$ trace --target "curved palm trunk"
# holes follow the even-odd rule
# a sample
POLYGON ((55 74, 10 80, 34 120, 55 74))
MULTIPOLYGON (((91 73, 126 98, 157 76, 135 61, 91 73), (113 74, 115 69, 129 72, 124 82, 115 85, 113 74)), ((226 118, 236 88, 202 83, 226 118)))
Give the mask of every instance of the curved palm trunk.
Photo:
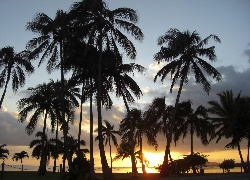
POLYGON ((10 79, 10 71, 9 69, 6 82, 3 94, 2 95, 0 102, 0 110, 2 108, 2 104, 6 93, 8 84, 10 79))
POLYGON ((103 176, 104 179, 108 179, 111 178, 111 173, 106 159, 104 147, 102 135, 102 122, 101 105, 101 95, 102 81, 101 77, 102 73, 101 69, 102 67, 102 30, 100 30, 99 43, 99 50, 98 67, 98 81, 97 98, 97 102, 98 120, 98 136, 102 138, 99 138, 99 145, 101 161, 102 166, 103 176))
POLYGON ((44 175, 46 172, 46 160, 44 148, 45 144, 45 133, 46 127, 47 113, 47 109, 46 111, 44 121, 43 131, 42 140, 42 145, 41 156, 40 165, 38 170, 38 174, 40 175, 44 175))
POLYGON ((90 102, 90 180, 94 180, 95 179, 94 164, 93 149, 93 117, 92 102, 92 79, 91 82, 91 87, 90 102))
POLYGON ((242 166, 244 170, 244 172, 247 172, 247 169, 244 161, 243 158, 240 147, 240 146, 239 142, 237 145, 239 154, 240 156, 242 166))
POLYGON ((169 175, 170 171, 169 172, 168 160, 168 156, 169 156, 171 160, 170 149, 170 148, 172 140, 172 136, 175 120, 177 112, 178 105, 184 81, 184 79, 182 79, 180 83, 180 85, 177 96, 176 100, 175 105, 173 116, 170 120, 170 127, 169 132, 167 136, 167 140, 166 151, 165 156, 166 156, 167 153, 167 157, 165 157, 164 156, 164 161, 162 165, 162 170, 161 168, 160 174, 161 176, 165 176, 169 175))
POLYGON ((134 148, 135 144, 133 136, 134 128, 131 118, 131 113, 129 107, 125 98, 125 95, 122 93, 123 98, 125 105, 128 115, 130 126, 130 134, 131 150, 130 154, 131 158, 132 168, 132 173, 137 174, 138 174, 138 173, 135 160, 134 148))

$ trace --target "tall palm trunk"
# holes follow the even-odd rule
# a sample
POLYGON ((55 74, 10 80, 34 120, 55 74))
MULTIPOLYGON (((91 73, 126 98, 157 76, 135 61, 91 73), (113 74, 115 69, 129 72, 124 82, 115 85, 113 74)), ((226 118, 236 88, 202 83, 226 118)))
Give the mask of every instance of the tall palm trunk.
POLYGON ((98 81, 97 98, 97 102, 98 120, 98 136, 100 137, 99 140, 99 145, 101 161, 103 174, 103 178, 105 179, 109 179, 111 176, 110 170, 106 159, 104 147, 102 133, 102 121, 101 106, 102 104, 101 100, 102 90, 101 92, 102 86, 102 81, 101 77, 102 73, 102 36, 102 28, 100 31, 99 40, 98 45, 99 43, 99 50, 98 67, 98 81))
POLYGON ((91 92, 90 97, 90 180, 94 180, 95 179, 94 164, 93 149, 93 117, 92 102, 92 85, 93 87, 92 83, 92 79, 91 81, 91 90, 90 94, 91 92))
POLYGON ((55 153, 54 165, 53 169, 53 173, 57 172, 56 171, 56 162, 57 158, 56 158, 58 151, 58 142, 57 144, 58 136, 58 131, 59 125, 58 120, 59 120, 57 117, 56 130, 56 143, 55 148, 56 146, 55 150, 54 154, 55 153))
POLYGON ((110 154, 110 159, 111 167, 110 165, 111 169, 111 174, 112 172, 112 153, 111 150, 112 152, 111 147, 111 142, 110 144, 111 139, 110 141, 110 137, 109 135, 109 140, 110 154))
POLYGON ((64 71, 64 65, 63 48, 63 44, 64 43, 60 42, 60 51, 61 67, 61 91, 60 96, 61 94, 61 99, 62 117, 63 134, 64 138, 64 153, 66 157, 67 161, 68 159, 68 164, 69 170, 72 169, 72 158, 71 158, 69 153, 68 138, 68 124, 65 119, 65 106, 63 105, 64 103, 64 71))
MULTIPOLYGON (((193 137, 194 131, 193 127, 194 129, 193 124, 191 121, 191 127, 190 131, 191 137, 191 155, 195 154, 194 153, 193 148, 193 137)), ((193 175, 194 174, 196 174, 196 170, 194 166, 192 166, 193 175)))
POLYGON ((45 150, 45 146, 44 148, 45 144, 45 133, 46 127, 47 113, 47 109, 46 111, 44 121, 43 129, 42 138, 42 143, 41 156, 40 165, 38 170, 38 174, 40 175, 44 175, 46 172, 46 163, 45 150))
POLYGON ((81 130, 82 118, 83 104, 82 106, 83 102, 83 98, 84 90, 84 86, 82 86, 81 102, 80 109, 80 119, 79 123, 78 136, 78 153, 80 153, 80 143, 81 139, 80 141, 81 137, 80 139, 81 135, 81 130))
POLYGON ((131 158, 132 168, 132 173, 137 174, 138 174, 138 173, 135 160, 134 148, 135 144, 133 135, 134 129, 134 128, 131 117, 131 112, 127 103, 126 98, 125 100, 125 95, 122 93, 123 98, 127 112, 130 125, 130 136, 131 150, 130 154, 131 158))
POLYGON ((250 142, 250 138, 248 138, 248 141, 247 150, 248 148, 247 153, 247 172, 250 173, 249 159, 249 154, 250 142))
POLYGON ((240 146, 239 142, 237 145, 239 154, 240 156, 242 166, 244 170, 244 172, 247 172, 247 169, 244 161, 243 158, 240 147, 240 146))
POLYGON ((2 108, 2 104, 6 93, 8 84, 10 79, 11 71, 11 67, 9 64, 8 71, 7 80, 6 81, 4 91, 1 98, 0 103, 0 110, 2 108))
POLYGON ((140 154, 141 158, 142 170, 143 174, 146 174, 146 171, 144 161, 144 157, 142 149, 142 136, 141 129, 139 134, 140 148, 140 154))
MULTIPOLYGON (((170 172, 168 164, 168 155, 169 156, 171 160, 170 150, 170 146, 172 141, 172 136, 175 120, 177 112, 178 105, 184 81, 184 80, 182 77, 180 84, 180 85, 177 96, 175 104, 174 112, 172 118, 170 120, 170 126, 169 131, 167 136, 167 140, 166 151, 165 156, 167 155, 167 157, 165 157, 164 156, 164 160, 160 174, 161 176, 165 176, 169 175, 170 172)), ((183 77, 185 77, 184 75, 183 77)))

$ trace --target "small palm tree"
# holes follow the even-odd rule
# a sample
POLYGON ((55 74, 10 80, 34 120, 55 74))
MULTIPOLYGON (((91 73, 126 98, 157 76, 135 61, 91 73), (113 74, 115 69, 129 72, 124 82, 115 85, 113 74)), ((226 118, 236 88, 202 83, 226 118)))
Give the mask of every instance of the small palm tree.
POLYGON ((7 144, 4 144, 0 145, 0 159, 4 159, 3 160, 7 158, 8 158, 9 152, 9 150, 8 149, 4 149, 4 148, 6 145, 7 144))
MULTIPOLYGON (((106 147, 108 143, 109 145, 110 149, 110 153, 111 169, 112 172, 112 161, 113 163, 112 156, 111 143, 111 139, 116 148, 118 146, 117 139, 115 135, 120 135, 120 132, 115 130, 114 129, 114 125, 111 125, 108 120, 104 120, 105 124, 105 127, 103 124, 102 129, 102 136, 105 142, 105 145, 106 147)), ((99 138, 99 136, 97 136, 95 140, 98 140, 99 138)), ((98 132, 98 128, 94 131, 97 132, 98 132)))
POLYGON ((134 140, 136 143, 136 145, 139 145, 140 149, 137 153, 141 159, 140 160, 141 164, 142 162, 142 169, 143 173, 146 173, 145 167, 143 159, 144 159, 143 154, 143 149, 142 151, 143 146, 143 142, 142 141, 144 135, 147 139, 147 141, 149 145, 153 145, 157 150, 158 145, 157 143, 155 134, 152 131, 154 126, 153 124, 154 122, 147 119, 145 117, 141 110, 137 109, 132 109, 131 112, 131 116, 132 117, 128 118, 128 113, 126 116, 120 123, 120 130, 122 137, 122 139, 130 139, 131 128, 130 127, 130 123, 132 120, 133 126, 133 136, 134 140))
POLYGON ((0 107, 1 109, 2 105, 7 89, 8 84, 11 78, 12 78, 12 88, 15 93, 19 88, 24 86, 26 78, 25 77, 27 73, 29 75, 34 72, 34 68, 28 58, 28 51, 23 51, 19 53, 15 53, 13 47, 8 46, 3 48, 0 51, 0 71, 1 69, 0 78, 0 88, 3 88, 4 85, 4 91, 1 98, 0 103, 0 107))
MULTIPOLYGON (((212 123, 208 120, 208 117, 206 108, 202 106, 198 106, 195 112, 192 108, 192 103, 189 99, 189 101, 185 101, 179 104, 179 110, 178 108, 179 114, 180 112, 183 117, 184 118, 178 118, 175 125, 174 132, 174 138, 175 144, 179 139, 182 134, 182 138, 184 139, 188 133, 190 133, 191 141, 191 155, 195 154, 194 153, 193 146, 194 146, 193 137, 196 132, 196 136, 201 139, 203 145, 208 145, 209 141, 208 139, 208 135, 210 135, 211 136, 214 132, 214 127, 212 123)), ((192 167, 193 171, 193 173, 197 173, 195 167, 192 167)))
POLYGON ((190 101, 185 101, 179 104, 179 111, 181 111, 183 118, 178 118, 176 124, 176 128, 174 131, 174 138, 175 144, 179 139, 182 134, 183 139, 186 137, 187 133, 190 133, 191 141, 191 155, 195 154, 194 153, 193 146, 193 138, 195 131, 198 138, 199 137, 200 137, 203 145, 208 145, 209 141, 208 140, 208 135, 212 135, 214 132, 214 127, 212 123, 208 120, 208 117, 206 108, 202 106, 198 106, 195 112, 192 108, 192 102, 190 101))
MULTIPOLYGON (((26 98, 24 98, 18 101, 18 109, 20 110, 19 115, 19 120, 22 122, 26 120, 28 114, 32 112, 32 115, 28 125, 27 126, 25 130, 29 135, 32 134, 36 127, 41 116, 44 116, 43 123, 43 134, 42 138, 46 137, 45 134, 47 119, 51 119, 52 123, 50 124, 55 124, 52 122, 55 122, 56 116, 54 109, 55 109, 54 99, 56 96, 55 92, 53 88, 54 82, 51 82, 47 84, 41 84, 37 86, 34 88, 29 88, 29 89, 32 93, 30 97, 26 98)), ((45 174, 46 172, 46 160, 44 152, 45 139, 42 139, 42 146, 41 159, 39 168, 38 172, 41 174, 45 174)))
POLYGON ((228 139, 231 138, 231 142, 226 145, 227 148, 232 148, 237 147, 238 149, 242 165, 243 168, 245 172, 247 172, 247 168, 243 159, 243 157, 241 152, 240 143, 244 137, 245 138, 249 132, 249 124, 248 120, 249 116, 249 109, 245 107, 249 107, 249 104, 245 104, 246 103, 250 103, 246 101, 244 102, 241 97, 241 93, 239 93, 235 98, 231 89, 217 94, 219 98, 219 101, 209 101, 208 103, 211 107, 208 109, 211 114, 218 116, 218 117, 210 118, 216 129, 215 133, 212 137, 212 139, 217 138, 216 142, 219 142, 222 137, 224 137, 228 139))
POLYGON ((34 148, 32 152, 32 156, 37 158, 38 160, 43 154, 41 153, 45 153, 44 154, 46 160, 46 164, 48 164, 52 155, 52 154, 55 150, 55 146, 47 139, 47 135, 40 131, 38 133, 37 131, 36 137, 37 137, 41 139, 36 139, 31 141, 29 146, 30 148, 34 148), (44 140, 44 145, 43 143, 44 140), (44 136, 46 137, 43 137, 44 136))
MULTIPOLYGON (((201 84, 204 90, 209 93, 211 86, 206 77, 203 72, 206 72, 210 76, 218 82, 221 78, 221 74, 203 58, 207 58, 212 62, 216 60, 215 48, 214 46, 206 48, 205 47, 210 39, 214 39, 216 42, 220 42, 220 38, 215 35, 210 35, 202 40, 200 36, 196 31, 192 32, 188 31, 181 32, 177 29, 171 29, 167 31, 165 35, 159 37, 158 41, 158 45, 162 46, 160 51, 154 55, 154 59, 159 63, 162 61, 170 62, 160 70, 159 70, 155 77, 154 81, 156 81, 159 76, 162 82, 167 76, 169 74, 171 75, 172 83, 170 89, 171 94, 172 90, 177 81, 181 82, 179 88, 177 95, 174 112, 169 125, 170 125, 169 139, 166 150, 170 151, 170 144, 172 140, 172 134, 173 130, 178 107, 177 108, 184 83, 188 83, 188 76, 192 70, 195 77, 196 83, 201 84)), ((164 176, 168 174, 165 170, 167 169, 168 162, 164 160, 163 167, 160 174, 164 176)))
POLYGON ((22 151, 19 153, 15 153, 12 159, 13 161, 16 160, 16 161, 20 160, 22 165, 22 172, 23 170, 23 159, 25 158, 29 158, 28 153, 26 151, 22 151))

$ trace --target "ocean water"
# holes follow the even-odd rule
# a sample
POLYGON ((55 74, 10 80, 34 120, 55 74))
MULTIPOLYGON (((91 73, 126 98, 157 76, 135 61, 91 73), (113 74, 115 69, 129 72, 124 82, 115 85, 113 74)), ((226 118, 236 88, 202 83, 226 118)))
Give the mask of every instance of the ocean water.
MULTIPOLYGON (((204 173, 223 173, 223 170, 221 169, 217 166, 207 166, 209 167, 204 167, 204 173)), ((112 173, 128 173, 132 171, 131 167, 113 167, 112 173)), ((7 163, 4 167, 4 170, 7 171, 21 171, 21 165, 7 165, 7 163)), ((24 167, 24 171, 36 171, 38 170, 38 166, 25 165, 24 163, 23 169, 24 167)), ((146 170, 149 173, 158 173, 158 170, 155 169, 155 167, 147 167, 146 170)), ((236 167, 229 172, 242 172, 241 168, 240 167, 236 167)), ((96 167, 95 170, 96 173, 101 173, 102 171, 101 167, 96 167)), ((47 171, 51 171, 53 170, 53 166, 47 166, 47 171)), ((141 167, 137 167, 138 171, 140 173, 142 172, 141 167)), ((57 166, 57 171, 59 171, 59 166, 57 166)), ((0 170, 2 170, 1 168, 0 170)))

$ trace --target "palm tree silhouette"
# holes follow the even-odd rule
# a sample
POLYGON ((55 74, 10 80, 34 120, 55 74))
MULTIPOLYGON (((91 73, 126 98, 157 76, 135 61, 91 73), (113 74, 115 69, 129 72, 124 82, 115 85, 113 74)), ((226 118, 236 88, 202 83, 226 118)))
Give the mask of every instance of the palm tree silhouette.
POLYGON ((46 164, 48 164, 52 155, 52 154, 55 150, 55 145, 50 142, 47 138, 47 135, 40 131, 36 133, 36 137, 40 138, 41 139, 36 139, 31 141, 29 146, 30 148, 34 148, 32 152, 32 157, 36 157, 38 160, 44 154, 46 160, 46 164), (42 142, 45 141, 44 143, 42 142), (46 137, 43 137, 44 136, 46 137))
POLYGON ((1 72, 0 75, 0 86, 2 89, 4 85, 4 91, 1 98, 0 103, 0 107, 1 109, 2 105, 7 89, 8 84, 11 78, 12 78, 12 88, 15 93, 19 88, 24 86, 26 78, 26 73, 29 75, 34 72, 34 68, 28 58, 29 51, 23 51, 19 53, 15 53, 14 48, 9 46, 8 46, 1 49, 0 50, 0 68, 1 72))
POLYGON ((25 151, 21 151, 20 153, 16 153, 14 154, 12 159, 13 161, 16 160, 16 161, 20 160, 21 162, 22 166, 21 170, 23 171, 23 159, 25 158, 29 158, 28 153, 25 151))
POLYGON ((8 149, 4 149, 5 146, 8 146, 6 144, 2 144, 1 146, 0 144, 0 159, 4 159, 3 160, 7 158, 9 157, 6 155, 9 155, 9 150, 8 149))
MULTIPOLYGON (((138 16, 134 10, 127 8, 119 8, 112 11, 108 9, 106 5, 103 1, 99 0, 92 1, 88 0, 81 1, 83 2, 75 3, 72 7, 72 12, 80 12, 79 17, 86 17, 81 21, 79 21, 80 26, 85 26, 85 32, 88 32, 87 42, 88 41, 87 45, 96 44, 98 48, 99 52, 98 63, 97 99, 98 119, 98 125, 99 129, 98 133, 99 137, 102 134, 102 118, 101 113, 102 77, 102 52, 104 48, 103 45, 112 50, 115 54, 119 54, 119 51, 116 42, 121 45, 122 48, 125 52, 130 58, 134 59, 136 55, 136 51, 133 44, 122 32, 117 29, 119 26, 138 40, 142 40, 143 36, 141 31, 135 24, 138 20, 138 16)), ((105 157, 104 145, 103 144, 103 139, 99 138, 99 145, 102 167, 103 171, 103 175, 105 179, 111 176, 107 161, 105 157)))
MULTIPOLYGON (((105 127, 103 124, 102 129, 102 136, 105 142, 105 146, 107 146, 107 144, 109 144, 110 152, 111 169, 111 173, 112 171, 112 160, 113 162, 112 157, 111 139, 116 148, 118 146, 117 139, 115 135, 119 135, 119 131, 114 130, 114 125, 111 125, 108 120, 103 120, 105 123, 105 127)), ((97 140, 99 139, 99 136, 98 136, 94 139, 97 140)), ((98 132, 98 128, 94 131, 97 132, 98 132)))
MULTIPOLYGON (((64 102, 64 92, 65 94, 64 86, 65 80, 64 76, 66 69, 64 66, 64 55, 65 51, 64 46, 66 41, 71 39, 70 30, 71 29, 70 22, 71 22, 70 17, 67 13, 62 10, 57 10, 55 18, 51 19, 50 17, 43 13, 37 13, 35 17, 34 17, 32 21, 27 23, 27 30, 31 31, 40 35, 36 38, 34 38, 27 43, 27 49, 31 51, 29 58, 33 59, 38 58, 40 53, 42 53, 42 57, 40 58, 39 67, 43 61, 44 62, 47 57, 48 60, 47 66, 46 68, 49 73, 56 69, 60 69, 61 79, 61 87, 60 95, 62 105, 64 102)), ((65 138, 64 140, 65 146, 65 154, 68 160, 69 169, 71 169, 72 162, 69 160, 71 159, 68 150, 67 133, 68 135, 68 125, 65 119, 65 106, 61 106, 62 118, 62 122, 63 134, 65 138)))
MULTIPOLYGON (((26 119, 28 114, 30 113, 34 114, 31 117, 30 121, 25 129, 28 134, 32 134, 36 127, 41 116, 42 115, 44 115, 43 130, 42 132, 43 134, 42 138, 46 138, 45 134, 47 118, 51 119, 51 121, 53 125, 56 120, 57 116, 56 115, 55 108, 54 99, 56 95, 54 89, 53 90, 54 83, 52 80, 50 83, 46 84, 42 84, 38 85, 34 88, 28 88, 28 90, 32 93, 30 97, 26 98, 24 98, 18 101, 18 109, 20 110, 19 115, 19 121, 24 122, 26 119)), ((45 143, 46 139, 42 139, 42 145, 41 159, 39 169, 39 174, 45 174, 46 172, 46 160, 44 152, 45 143)))
POLYGON ((140 150, 136 153, 139 155, 140 161, 142 164, 142 169, 143 173, 146 173, 144 161, 143 151, 142 149, 143 145, 142 138, 144 135, 147 139, 148 144, 151 145, 155 146, 155 149, 157 149, 158 145, 156 140, 156 136, 152 131, 154 121, 148 121, 148 119, 146 119, 144 114, 140 111, 142 110, 136 109, 135 108, 130 111, 131 115, 132 116, 128 117, 128 112, 125 118, 120 122, 120 130, 122 137, 122 139, 129 139, 130 141, 130 132, 131 134, 130 122, 134 123, 132 124, 134 128, 132 130, 134 140, 136 143, 140 148, 140 150))
POLYGON ((247 168, 243 159, 242 152, 241 154, 240 142, 241 142, 243 138, 245 138, 248 132, 249 128, 249 124, 246 120, 249 116, 249 112, 250 111, 245 108, 250 106, 249 105, 247 101, 244 102, 241 97, 241 93, 239 93, 235 98, 231 89, 217 94, 219 98, 219 101, 209 101, 208 103, 211 107, 207 110, 212 114, 217 116, 219 117, 210 117, 210 118, 216 129, 215 133, 212 137, 212 139, 217 138, 216 142, 219 142, 222 137, 228 138, 232 139, 230 143, 228 143, 225 147, 229 148, 231 147, 232 148, 237 147, 238 149, 242 165, 243 168, 245 172, 247 172, 247 168))
MULTIPOLYGON (((179 118, 176 120, 176 124, 174 130, 174 141, 176 144, 182 134, 182 136, 183 140, 185 138, 188 133, 190 133, 191 141, 191 155, 195 154, 194 153, 194 147, 193 138, 195 132, 196 136, 201 139, 201 141, 203 145, 207 145, 209 144, 208 135, 212 136, 213 133, 214 135, 214 127, 212 123, 208 120, 208 117, 206 108, 202 106, 198 106, 195 112, 192 108, 192 103, 189 99, 189 101, 185 101, 179 104, 179 107, 178 112, 182 114, 180 115, 184 117, 183 118, 179 118)), ((195 167, 192 167, 193 171, 193 173, 196 173, 195 167)))
MULTIPOLYGON (((172 83, 170 89, 171 94, 172 90, 177 81, 180 81, 179 89, 177 95, 173 116, 170 122, 169 136, 169 140, 167 144, 167 150, 169 155, 170 149, 170 144, 172 140, 172 134, 178 106, 179 101, 184 82, 185 83, 188 83, 188 76, 191 71, 193 71, 195 77, 196 83, 201 84, 204 90, 209 94, 211 87, 203 72, 205 72, 210 76, 217 81, 221 80, 221 76, 219 72, 202 58, 206 58, 212 62, 216 60, 215 47, 213 46, 207 48, 205 47, 210 39, 214 39, 216 43, 221 41, 216 35, 210 35, 202 40, 200 36, 196 31, 192 32, 188 31, 181 32, 177 29, 170 29, 162 36, 158 37, 158 43, 161 47, 160 51, 154 55, 154 59, 159 63, 163 61, 170 62, 160 70, 159 70, 154 79, 155 82, 159 76, 162 82, 167 76, 169 74, 171 75, 172 83)), ((163 167, 161 171, 161 175, 167 175, 166 167, 168 164, 168 156, 164 160, 163 167)))
POLYGON ((190 133, 191 141, 191 155, 195 154, 194 153, 193 146, 194 146, 193 142, 193 138, 195 131, 197 136, 197 137, 201 138, 202 144, 204 145, 208 145, 209 141, 208 139, 208 135, 212 135, 214 132, 214 127, 212 123, 208 120, 208 117, 206 108, 202 106, 198 106, 195 112, 192 108, 192 103, 189 99, 189 101, 185 101, 179 104, 179 107, 180 105, 179 111, 181 111, 183 118, 179 118, 176 123, 176 127, 174 131, 174 139, 175 143, 178 141, 181 136, 181 134, 183 139, 186 137, 187 133, 190 133))

